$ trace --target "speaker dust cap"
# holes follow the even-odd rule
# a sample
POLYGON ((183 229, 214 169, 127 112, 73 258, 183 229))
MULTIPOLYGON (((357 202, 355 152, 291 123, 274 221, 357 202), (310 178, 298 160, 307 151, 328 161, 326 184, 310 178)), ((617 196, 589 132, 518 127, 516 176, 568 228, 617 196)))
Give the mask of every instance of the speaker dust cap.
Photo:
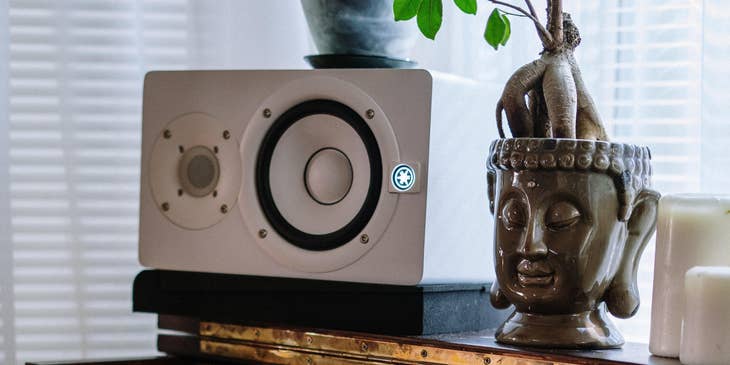
POLYGON ((348 157, 341 151, 335 148, 323 148, 311 156, 305 167, 304 181, 308 194, 318 203, 324 205, 331 205, 340 202, 347 194, 352 186, 353 176, 352 166, 348 157))
POLYGON ((151 191, 160 212, 173 223, 182 228, 196 230, 207 228, 222 220, 236 204, 241 182, 241 164, 236 139, 213 117, 203 113, 190 113, 179 116, 169 123, 160 133, 153 147, 148 167, 151 191))

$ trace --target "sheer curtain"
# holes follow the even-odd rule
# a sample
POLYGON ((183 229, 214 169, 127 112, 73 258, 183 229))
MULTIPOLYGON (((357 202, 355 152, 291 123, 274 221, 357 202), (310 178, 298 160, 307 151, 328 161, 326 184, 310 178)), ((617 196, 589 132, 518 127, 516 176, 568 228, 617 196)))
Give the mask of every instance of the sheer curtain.
MULTIPOLYGON (((0 3, 0 73, 7 81, 0 85, 0 98, 5 105, 0 116, 0 347, 0 362, 10 364, 34 360, 154 354, 155 317, 130 313, 130 282, 140 268, 136 262, 141 83, 144 72, 154 69, 223 68, 306 68, 301 56, 314 52, 298 1, 170 0, 128 1, 106 0, 12 0, 0 3)), ((730 125, 723 120, 730 110, 730 73, 725 66, 730 58, 730 11, 722 0, 603 0, 568 2, 584 40, 577 53, 585 76, 614 140, 646 144, 654 151, 655 185, 662 193, 684 191, 729 192, 730 170, 726 144, 730 136, 730 125)), ((477 79, 498 89, 516 68, 538 57, 539 46, 533 28, 523 19, 513 19, 513 36, 507 47, 495 53, 480 36, 491 6, 482 0, 478 16, 461 15, 449 1, 445 1, 444 25, 435 42, 419 39, 412 56, 424 67, 477 79)), ((629 341, 647 341, 653 259, 653 243, 643 257, 640 272, 642 308, 634 319, 617 321, 629 341)), ((496 103, 487 96, 478 103, 496 103)), ((484 123, 492 123, 493 115, 486 115, 484 123)))

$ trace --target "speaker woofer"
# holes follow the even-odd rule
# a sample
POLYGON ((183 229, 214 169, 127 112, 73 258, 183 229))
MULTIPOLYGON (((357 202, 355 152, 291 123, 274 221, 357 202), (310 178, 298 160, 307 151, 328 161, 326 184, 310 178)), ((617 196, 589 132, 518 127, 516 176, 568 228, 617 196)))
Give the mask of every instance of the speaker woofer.
POLYGON ((284 112, 270 127, 263 139, 257 156, 255 177, 257 197, 265 217, 274 229, 288 242, 303 249, 314 251, 330 250, 345 245, 356 237, 369 222, 376 210, 381 191, 382 181, 382 168, 381 153, 376 139, 371 129, 362 117, 351 108, 337 101, 318 99, 304 102, 297 105, 284 112), (366 195, 362 205, 355 216, 342 227, 332 232, 324 234, 316 234, 302 231, 286 220, 277 206, 273 197, 270 180, 271 162, 277 144, 286 131, 296 123, 304 118, 315 115, 327 115, 332 116, 347 124, 357 133, 366 150, 370 169, 370 179, 366 195))

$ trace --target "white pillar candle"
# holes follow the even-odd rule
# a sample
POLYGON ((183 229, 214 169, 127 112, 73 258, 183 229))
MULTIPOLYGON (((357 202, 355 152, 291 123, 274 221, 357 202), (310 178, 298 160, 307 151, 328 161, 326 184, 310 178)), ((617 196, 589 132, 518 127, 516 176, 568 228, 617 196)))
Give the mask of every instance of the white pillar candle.
POLYGON ((685 275, 685 298, 683 324, 680 352, 680 362, 687 365, 725 365, 730 364, 730 267, 715 267, 700 266, 690 269, 685 275))
POLYGON ((718 197, 703 195, 670 195, 662 197, 659 203, 655 260, 650 341, 649 351, 657 356, 674 357, 679 356, 684 299, 683 290, 684 276, 687 270, 694 266, 730 266, 730 197, 718 197))

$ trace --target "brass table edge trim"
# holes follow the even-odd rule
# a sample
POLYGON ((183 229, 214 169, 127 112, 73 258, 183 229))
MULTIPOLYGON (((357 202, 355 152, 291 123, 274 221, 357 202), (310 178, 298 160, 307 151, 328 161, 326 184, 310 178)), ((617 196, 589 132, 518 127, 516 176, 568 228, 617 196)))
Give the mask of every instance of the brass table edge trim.
POLYGON ((201 338, 200 351, 205 354, 249 359, 262 361, 265 356, 260 356, 284 351, 303 356, 310 356, 310 360, 302 364, 311 364, 311 355, 320 359, 325 358, 349 359, 357 363, 370 363, 439 364, 465 365, 469 364, 532 365, 571 365, 576 363, 548 361, 538 355, 525 354, 497 353, 481 350, 456 349, 432 344, 418 344, 400 339, 375 339, 360 335, 345 336, 320 333, 312 331, 222 324, 210 322, 201 322, 199 332, 201 338))

